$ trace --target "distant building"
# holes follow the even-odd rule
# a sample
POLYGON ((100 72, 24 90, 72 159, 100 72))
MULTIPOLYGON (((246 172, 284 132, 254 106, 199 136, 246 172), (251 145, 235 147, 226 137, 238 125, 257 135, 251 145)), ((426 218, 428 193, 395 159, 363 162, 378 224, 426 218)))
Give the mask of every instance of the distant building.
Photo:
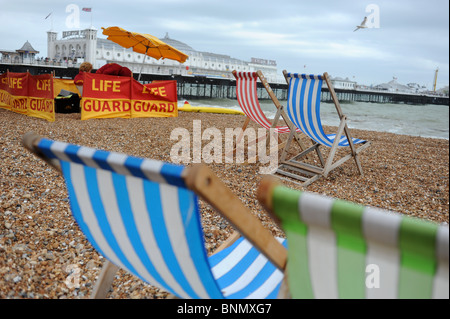
POLYGON ((374 86, 374 89, 384 91, 398 93, 415 93, 415 89, 409 86, 398 83, 396 77, 394 77, 393 80, 389 81, 388 83, 384 83, 374 86))
POLYGON ((437 90, 438 95, 439 94, 448 96, 449 94, 449 87, 448 85, 442 88, 437 90))
POLYGON ((411 90, 412 92, 417 93, 423 92, 427 91, 427 90, 426 86, 420 86, 419 84, 415 83, 408 83, 407 85, 411 90))
POLYGON ((1 60, 2 62, 7 63, 20 63, 29 64, 33 63, 39 51, 35 50, 32 46, 27 40, 20 49, 14 51, 8 50, 0 50, 1 56, 2 54, 1 60))
POLYGON ((251 58, 250 62, 233 58, 227 55, 207 52, 199 51, 180 41, 170 38, 167 33, 161 40, 188 55, 188 59, 182 64, 176 61, 165 59, 158 60, 132 51, 132 49, 126 49, 108 39, 97 38, 97 30, 93 27, 83 30, 63 31, 61 39, 57 39, 57 32, 51 31, 47 32, 48 46, 48 58, 52 61, 63 64, 73 60, 77 65, 84 61, 91 62, 96 70, 105 64, 115 62, 131 69, 133 73, 194 76, 203 76, 219 78, 234 78, 230 71, 252 71, 261 70, 269 82, 275 82, 277 78, 277 66, 276 61, 257 58, 251 58))
POLYGON ((97 30, 93 28, 90 28, 83 30, 63 31, 61 39, 57 39, 57 32, 53 31, 47 31, 47 56, 50 61, 61 63, 70 61, 76 64, 85 61, 91 62, 95 60, 96 52, 97 30))
POLYGON ((346 80, 340 77, 330 77, 330 81, 335 89, 343 89, 352 90, 356 89, 357 82, 349 80, 347 76, 346 80))

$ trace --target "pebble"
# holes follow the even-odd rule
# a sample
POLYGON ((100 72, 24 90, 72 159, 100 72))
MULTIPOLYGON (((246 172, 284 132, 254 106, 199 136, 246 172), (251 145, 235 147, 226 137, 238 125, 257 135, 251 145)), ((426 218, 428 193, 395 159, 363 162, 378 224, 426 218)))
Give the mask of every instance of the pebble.
MULTIPOLYGON (((241 116, 180 112, 177 118, 106 119, 81 121, 80 114, 56 114, 56 122, 50 122, 0 109, 1 123, 0 134, 0 298, 67 299, 87 298, 91 294, 105 259, 95 251, 79 229, 72 216, 63 178, 45 163, 26 151, 21 145, 22 136, 31 130, 44 137, 71 143, 170 162, 170 149, 177 142, 169 139, 172 129, 182 127, 193 133, 193 120, 202 120, 202 128, 215 127, 222 132, 227 128, 241 128, 245 119, 241 116), (68 287, 67 282, 79 270, 79 287, 68 287)), ((358 175, 354 162, 350 161, 331 172, 328 178, 322 178, 307 187, 308 191, 386 209, 449 225, 449 141, 359 130, 351 130, 354 136, 372 141, 372 145, 360 155, 364 176, 358 175)), ((283 232, 270 218, 256 199, 256 190, 262 177, 259 173, 260 163, 246 165, 214 163, 209 166, 275 236, 284 236, 283 232)), ((167 298, 167 293, 142 281, 123 270, 118 270, 107 298, 124 299, 150 299, 167 298)), ((200 200, 201 214, 207 252, 211 254, 233 232, 233 227, 210 207, 200 200)), ((303 190, 297 185, 290 182, 283 182, 287 187, 303 190)), ((258 128, 250 123, 250 127, 258 128)))

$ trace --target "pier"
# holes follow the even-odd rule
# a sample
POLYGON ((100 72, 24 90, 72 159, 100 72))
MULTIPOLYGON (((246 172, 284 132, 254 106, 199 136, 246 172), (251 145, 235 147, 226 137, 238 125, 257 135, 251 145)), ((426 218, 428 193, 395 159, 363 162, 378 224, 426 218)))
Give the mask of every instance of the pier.
MULTIPOLYGON (((235 79, 200 76, 165 75, 157 74, 141 74, 140 78, 143 83, 147 83, 156 80, 176 80, 178 96, 186 99, 219 98, 236 99, 235 79)), ((449 97, 447 96, 424 94, 414 94, 395 92, 367 90, 353 90, 335 89, 337 95, 340 102, 361 102, 384 103, 425 104, 449 105, 449 97)), ((56 78, 74 78, 78 72, 78 68, 52 66, 19 64, 0 64, 0 73, 4 73, 8 70, 11 72, 29 72, 34 75, 40 74, 53 73, 56 78)), ((283 100, 287 100, 287 84, 270 83, 271 87, 278 99, 283 100)), ((261 83, 258 84, 258 98, 262 100, 270 98, 261 83)), ((321 100, 326 102, 331 101, 331 96, 326 85, 322 89, 321 100)), ((136 79, 139 74, 135 74, 136 79)))
MULTIPOLYGON (((449 97, 447 96, 421 94, 417 94, 394 92, 363 90, 343 90, 335 89, 339 101, 344 102, 363 102, 384 103, 425 104, 449 105, 449 97)), ((331 101, 331 96, 327 87, 322 87, 322 101, 331 101)))

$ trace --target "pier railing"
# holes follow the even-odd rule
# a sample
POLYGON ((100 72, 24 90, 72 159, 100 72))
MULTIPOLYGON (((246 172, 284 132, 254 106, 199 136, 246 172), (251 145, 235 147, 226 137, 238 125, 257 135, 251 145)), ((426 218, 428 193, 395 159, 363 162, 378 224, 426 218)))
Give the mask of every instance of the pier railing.
MULTIPOLYGON (((164 74, 141 74, 140 80, 145 84, 155 80, 177 80, 177 92, 179 97, 187 99, 216 98, 236 99, 236 83, 234 79, 222 78, 212 78, 204 76, 190 76, 174 74, 170 75, 164 74)), ((335 88, 338 98, 342 102, 404 103, 411 104, 428 104, 449 105, 449 97, 436 94, 426 94, 420 93, 414 94, 402 92, 394 92, 359 89, 354 90, 338 89, 335 88)), ((74 67, 65 67, 41 65, 15 64, 8 64, 0 63, 0 73, 4 73, 8 70, 12 72, 29 72, 34 75, 49 73, 53 73, 55 77, 62 78, 74 78, 78 72, 78 68, 74 67)), ((272 89, 279 100, 287 100, 287 84, 274 83, 270 83, 272 89)), ((258 98, 263 100, 270 98, 261 83, 258 83, 258 98)), ((331 97, 327 88, 323 87, 321 97, 322 101, 331 101, 331 97)))

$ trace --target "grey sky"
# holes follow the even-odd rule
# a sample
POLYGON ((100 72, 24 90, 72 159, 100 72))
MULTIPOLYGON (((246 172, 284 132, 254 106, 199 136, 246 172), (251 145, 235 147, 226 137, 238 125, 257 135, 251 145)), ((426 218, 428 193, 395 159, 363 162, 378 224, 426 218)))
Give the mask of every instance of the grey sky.
POLYGON ((248 61, 253 57, 276 60, 279 74, 284 69, 293 72, 320 73, 327 72, 333 76, 347 77, 361 84, 377 84, 390 81, 395 76, 402 85, 412 82, 432 88, 435 68, 439 67, 438 89, 449 84, 449 2, 445 0, 398 0, 394 1, 374 0, 305 1, 297 0, 219 0, 187 0, 71 1, 42 0, 38 1, 11 0, 1 0, 0 20, 3 26, 0 30, 0 49, 12 50, 19 49, 27 39, 44 58, 47 53, 47 32, 51 27, 61 35, 62 31, 87 28, 92 24, 99 30, 98 36, 102 38, 101 27, 118 26, 133 31, 151 34, 161 38, 168 32, 171 38, 184 42, 197 50, 225 54, 248 61), (379 10, 379 26, 352 32, 364 17, 375 12, 365 10, 370 5, 375 5, 379 10), (72 12, 65 12, 70 4, 79 7, 79 28, 74 28, 68 20, 72 12), (80 11, 84 7, 92 8, 92 13, 80 11), (51 18, 44 19, 51 12, 51 18))

